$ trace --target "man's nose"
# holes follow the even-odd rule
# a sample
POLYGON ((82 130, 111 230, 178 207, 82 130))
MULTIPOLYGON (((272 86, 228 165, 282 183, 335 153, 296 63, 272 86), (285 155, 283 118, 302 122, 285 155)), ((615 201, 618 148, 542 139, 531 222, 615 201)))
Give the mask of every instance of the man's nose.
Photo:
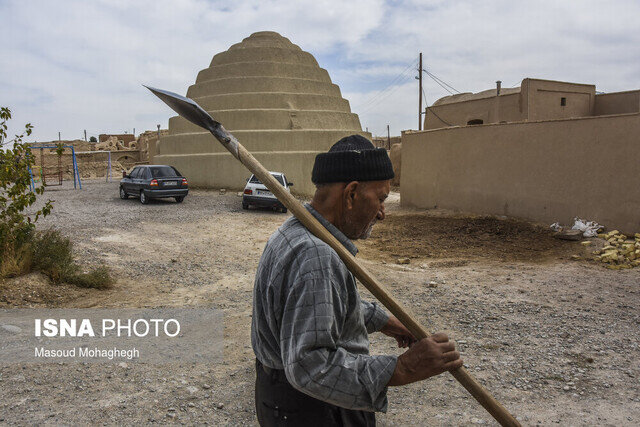
POLYGON ((384 220, 385 216, 385 211, 384 204, 381 205, 380 209, 377 214, 377 219, 380 220, 384 220))

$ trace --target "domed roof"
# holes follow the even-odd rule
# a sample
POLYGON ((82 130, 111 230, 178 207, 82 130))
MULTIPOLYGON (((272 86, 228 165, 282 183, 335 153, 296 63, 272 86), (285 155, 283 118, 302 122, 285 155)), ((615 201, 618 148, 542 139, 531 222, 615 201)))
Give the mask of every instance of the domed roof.
MULTIPOLYGON (((228 130, 232 132, 251 153, 278 153, 291 159, 294 153, 326 151, 331 145, 344 136, 356 133, 371 137, 363 132, 357 115, 350 112, 349 102, 342 97, 339 87, 332 82, 327 71, 321 68, 313 56, 276 32, 265 31, 255 33, 213 57, 209 67, 199 72, 195 83, 187 90, 187 96, 195 100, 228 130)), ((172 117, 169 122, 169 135, 160 141, 160 157, 220 153, 224 153, 224 148, 218 144, 213 144, 208 133, 180 117, 172 117)), ((307 181, 297 189, 304 193, 310 193, 312 189, 310 179, 312 162, 308 171, 299 170, 298 178, 307 181)), ((187 165, 182 172, 188 175, 191 166, 187 165)), ((276 171, 277 164, 268 168, 276 171)))

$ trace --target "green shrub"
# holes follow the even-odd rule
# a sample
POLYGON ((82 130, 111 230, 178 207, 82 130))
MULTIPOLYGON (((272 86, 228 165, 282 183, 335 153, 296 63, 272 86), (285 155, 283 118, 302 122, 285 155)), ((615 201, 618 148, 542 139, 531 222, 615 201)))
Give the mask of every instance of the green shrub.
POLYGON ((32 247, 32 269, 40 271, 49 277, 54 284, 64 282, 87 288, 105 289, 110 288, 113 284, 113 280, 110 275, 109 269, 105 266, 100 266, 88 272, 82 272, 79 266, 75 263, 73 255, 73 245, 71 241, 56 230, 48 230, 40 232, 36 232, 33 237, 30 247, 32 247))
POLYGON ((11 110, 5 107, 0 107, 0 272, 3 276, 19 274, 29 265, 28 255, 29 251, 25 246, 31 239, 38 218, 49 214, 52 208, 51 201, 47 201, 39 210, 35 211, 33 217, 25 213, 26 209, 35 203, 37 195, 43 195, 44 189, 43 185, 32 189, 30 169, 36 161, 28 145, 22 142, 23 138, 31 134, 32 126, 27 124, 23 133, 7 141, 8 122, 11 117, 11 110))
POLYGON ((77 286, 86 288, 105 289, 111 288, 113 285, 113 280, 107 267, 103 265, 98 267, 87 273, 76 273, 67 279, 66 281, 77 286))
MULTIPOLYGON (((79 286, 103 289, 112 286, 113 282, 106 267, 102 266, 88 272, 82 272, 79 266, 74 261, 71 241, 55 230, 35 232, 35 224, 39 217, 48 215, 52 208, 51 199, 44 203, 42 207, 34 212, 33 219, 24 211, 36 202, 36 197, 44 193, 44 186, 32 188, 30 168, 35 164, 29 145, 22 142, 25 135, 30 135, 33 127, 29 124, 25 125, 25 132, 11 140, 7 141, 7 123, 11 117, 11 112, 8 108, 0 107, 0 278, 16 276, 34 270, 40 271, 49 277, 53 283, 68 282, 79 286), (12 143, 12 149, 3 147, 12 143)), ((56 151, 59 156, 63 154, 64 149, 61 142, 56 151)))
POLYGON ((72 245, 71 241, 63 236, 56 230, 49 230, 35 233, 31 243, 33 258, 32 269, 40 271, 46 275, 56 284, 74 275, 78 269, 74 261, 72 253, 72 245))

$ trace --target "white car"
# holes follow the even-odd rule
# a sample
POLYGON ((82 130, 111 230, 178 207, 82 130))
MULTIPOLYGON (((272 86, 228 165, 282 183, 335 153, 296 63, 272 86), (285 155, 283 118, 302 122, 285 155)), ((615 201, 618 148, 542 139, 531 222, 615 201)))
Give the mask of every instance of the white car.
MULTIPOLYGON (((244 189, 242 204, 243 209, 247 209, 251 206, 260 207, 266 207, 286 213, 287 209, 260 181, 255 175, 251 175, 244 189)), ((286 177, 283 173, 270 171, 270 173, 288 192, 293 183, 287 181, 286 177)))

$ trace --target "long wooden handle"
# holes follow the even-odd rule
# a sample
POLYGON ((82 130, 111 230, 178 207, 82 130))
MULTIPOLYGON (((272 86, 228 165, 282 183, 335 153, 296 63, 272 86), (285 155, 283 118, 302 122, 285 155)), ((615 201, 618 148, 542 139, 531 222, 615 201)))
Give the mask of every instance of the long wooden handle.
MULTIPOLYGON (((347 267, 354 275, 392 314, 398 318, 417 339, 425 338, 430 335, 404 307, 396 300, 392 296, 376 278, 358 262, 356 258, 297 200, 270 174, 266 168, 229 133, 221 125, 210 132, 276 196, 309 231, 329 245, 336 251, 347 267)), ((479 403, 503 426, 519 426, 520 424, 465 368, 461 367, 450 372, 479 403)))

